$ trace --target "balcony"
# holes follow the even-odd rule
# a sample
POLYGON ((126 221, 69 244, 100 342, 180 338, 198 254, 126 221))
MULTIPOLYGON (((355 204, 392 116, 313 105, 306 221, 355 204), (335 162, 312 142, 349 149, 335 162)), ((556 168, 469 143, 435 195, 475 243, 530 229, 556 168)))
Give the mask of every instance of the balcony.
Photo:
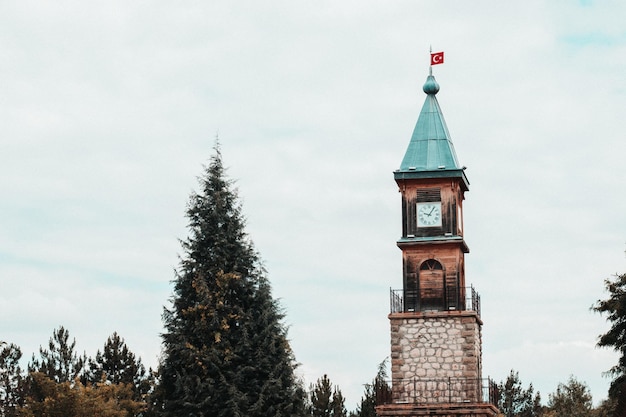
POLYGON ((489 378, 485 379, 465 378, 447 378, 431 379, 413 378, 408 380, 376 381, 374 388, 377 405, 398 404, 430 405, 437 404, 490 404, 497 405, 499 400, 499 392, 497 384, 489 378))
POLYGON ((480 296, 473 287, 467 287, 465 288, 451 288, 446 290, 442 289, 440 291, 424 290, 390 289, 390 305, 392 314, 397 313, 424 312, 433 311, 475 311, 480 319, 481 314, 480 307, 480 296))

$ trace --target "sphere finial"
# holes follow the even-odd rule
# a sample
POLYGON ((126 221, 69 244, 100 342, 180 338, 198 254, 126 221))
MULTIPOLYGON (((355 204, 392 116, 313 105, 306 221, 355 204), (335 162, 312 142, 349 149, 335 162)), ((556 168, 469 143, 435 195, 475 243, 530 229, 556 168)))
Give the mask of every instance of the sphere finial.
POLYGON ((436 81, 433 75, 429 75, 423 87, 423 91, 427 94, 436 94, 440 90, 440 86, 439 85, 436 81))

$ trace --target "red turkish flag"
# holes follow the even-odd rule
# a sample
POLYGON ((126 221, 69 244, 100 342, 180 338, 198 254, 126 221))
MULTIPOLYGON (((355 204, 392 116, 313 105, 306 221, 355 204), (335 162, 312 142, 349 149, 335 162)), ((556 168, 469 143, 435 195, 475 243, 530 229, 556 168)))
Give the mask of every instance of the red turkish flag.
POLYGON ((439 52, 435 53, 431 53, 431 65, 436 65, 444 63, 444 52, 439 52))

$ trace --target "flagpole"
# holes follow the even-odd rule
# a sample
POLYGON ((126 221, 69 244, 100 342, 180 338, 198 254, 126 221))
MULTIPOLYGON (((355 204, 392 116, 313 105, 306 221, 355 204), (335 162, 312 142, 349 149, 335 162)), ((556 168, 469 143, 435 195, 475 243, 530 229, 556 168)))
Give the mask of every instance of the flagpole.
POLYGON ((432 76, 432 59, 430 59, 432 52, 432 45, 430 45, 430 49, 429 60, 430 64, 429 69, 429 75, 432 76))

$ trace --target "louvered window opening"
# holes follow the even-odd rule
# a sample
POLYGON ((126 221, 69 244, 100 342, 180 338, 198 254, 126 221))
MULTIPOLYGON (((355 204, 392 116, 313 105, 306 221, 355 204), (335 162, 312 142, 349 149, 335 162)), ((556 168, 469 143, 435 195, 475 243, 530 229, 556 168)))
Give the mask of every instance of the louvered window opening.
POLYGON ((441 201, 441 190, 438 188, 433 188, 429 189, 423 189, 417 190, 417 203, 426 202, 437 202, 441 201))

